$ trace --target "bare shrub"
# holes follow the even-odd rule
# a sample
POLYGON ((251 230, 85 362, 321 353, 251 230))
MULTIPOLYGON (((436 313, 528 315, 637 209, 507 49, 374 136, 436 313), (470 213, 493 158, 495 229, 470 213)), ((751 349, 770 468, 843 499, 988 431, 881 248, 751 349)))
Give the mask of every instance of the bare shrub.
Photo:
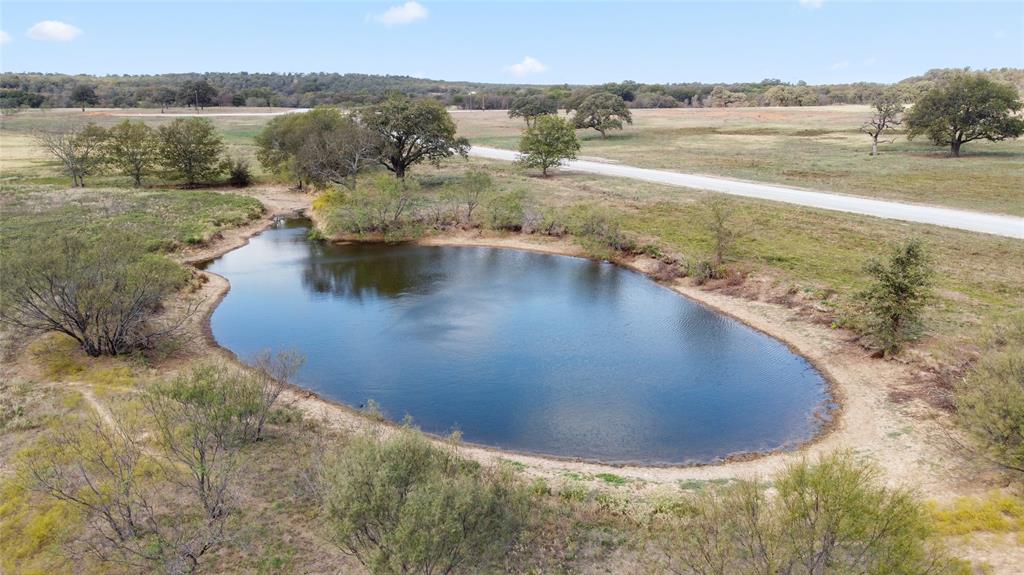
POLYGON ((92 175, 99 168, 103 161, 103 147, 107 132, 102 128, 91 123, 84 126, 70 127, 57 131, 39 133, 35 138, 37 143, 51 155, 61 162, 63 170, 73 179, 72 187, 85 187, 84 176, 92 175))

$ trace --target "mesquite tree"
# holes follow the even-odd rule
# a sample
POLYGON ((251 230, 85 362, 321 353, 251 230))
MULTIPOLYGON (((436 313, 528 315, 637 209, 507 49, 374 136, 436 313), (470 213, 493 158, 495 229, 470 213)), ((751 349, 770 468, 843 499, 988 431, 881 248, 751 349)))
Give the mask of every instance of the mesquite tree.
POLYGON ((72 187, 84 187, 84 177, 93 174, 103 161, 102 147, 106 138, 106 131, 102 128, 91 123, 84 126, 69 128, 53 132, 42 132, 35 137, 37 143, 51 155, 60 161, 65 172, 73 178, 72 187))

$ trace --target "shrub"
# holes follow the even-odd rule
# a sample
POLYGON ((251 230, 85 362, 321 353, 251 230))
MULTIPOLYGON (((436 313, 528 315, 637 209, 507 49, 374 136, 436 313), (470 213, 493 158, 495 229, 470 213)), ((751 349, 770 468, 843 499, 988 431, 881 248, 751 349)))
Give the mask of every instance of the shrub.
POLYGON ((525 216, 526 204, 528 197, 524 191, 519 190, 495 196, 491 198, 486 207, 485 223, 488 228, 495 230, 520 231, 522 229, 525 216))
POLYGON ((922 329, 922 317, 924 309, 931 297, 931 288, 933 272, 931 264, 922 244, 918 241, 913 240, 894 248, 887 262, 876 259, 869 262, 865 269, 873 280, 870 286, 859 294, 859 299, 863 302, 866 319, 862 330, 885 355, 897 353, 905 343, 918 337, 922 329))
POLYGON ((254 180, 248 161, 242 158, 236 158, 228 163, 229 183, 233 186, 242 188, 250 186, 254 180))
POLYGON ((166 258, 146 252, 135 237, 110 230, 100 242, 87 242, 75 235, 65 235, 12 249, 0 264, 4 280, 0 289, 0 319, 35 333, 59 332, 71 336, 89 356, 118 355, 152 347, 159 339, 172 333, 185 317, 158 327, 152 320, 159 311, 164 298, 185 284, 188 272, 166 258))
POLYGON ((446 185, 442 197, 442 201, 451 203, 453 216, 456 222, 473 225, 473 216, 476 209, 486 198, 493 194, 495 187, 494 183, 489 174, 478 170, 470 170, 465 173, 461 179, 456 182, 446 185))
POLYGON ((674 572, 684 573, 952 573, 959 568, 928 542, 927 516, 909 491, 885 487, 874 467, 856 460, 847 452, 825 455, 813 463, 805 461, 790 466, 773 478, 777 496, 771 497, 754 481, 740 481, 725 487, 707 490, 683 502, 670 517, 674 544, 669 556, 674 572))
POLYGON ((626 252, 633 252, 636 248, 636 241, 621 230, 621 218, 608 211, 584 205, 580 205, 570 209, 567 215, 568 229, 584 246, 591 250, 606 248, 626 252))
POLYGON ((701 201, 703 213, 703 222, 712 244, 712 265, 716 269, 722 266, 740 235, 737 222, 735 221, 733 204, 722 195, 710 194, 701 201))
POLYGON ((957 410, 957 417, 962 426, 979 441, 984 451, 1002 466, 1024 473, 1024 346, 1017 345, 990 353, 980 359, 973 367, 965 379, 957 386, 955 398, 957 410))
POLYGON ((527 492, 519 487, 507 469, 484 467, 456 455, 452 449, 435 447, 414 429, 402 428, 386 439, 363 435, 352 440, 344 450, 324 465, 320 478, 324 517, 332 539, 343 550, 354 555, 373 573, 477 573, 494 566, 503 558, 520 532, 526 516, 527 492))
POLYGON ((201 182, 213 180, 220 176, 223 170, 222 157, 225 147, 213 124, 208 118, 177 118, 169 124, 159 127, 158 132, 160 163, 168 170, 175 173, 181 178, 185 180, 188 187, 194 187, 201 182))
POLYGON ((399 238, 412 234, 412 223, 407 217, 415 205, 415 195, 419 188, 418 184, 411 180, 400 180, 382 174, 369 183, 362 183, 354 190, 345 196, 324 196, 323 205, 327 206, 324 211, 327 229, 331 233, 338 232, 354 234, 382 233, 387 238, 399 238))

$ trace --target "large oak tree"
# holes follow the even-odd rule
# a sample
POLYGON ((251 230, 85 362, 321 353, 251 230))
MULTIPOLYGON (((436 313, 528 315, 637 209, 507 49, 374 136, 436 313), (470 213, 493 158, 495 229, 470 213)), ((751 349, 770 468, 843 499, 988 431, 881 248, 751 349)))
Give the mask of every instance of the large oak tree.
POLYGON ((443 159, 456 155, 467 156, 470 145, 467 140, 456 136, 456 127, 448 112, 440 102, 424 99, 413 100, 401 95, 396 95, 381 103, 367 108, 361 112, 361 123, 379 136, 378 161, 398 178, 404 178, 408 169, 415 164, 425 161, 438 166, 443 159))
POLYGON ((941 84, 924 94, 907 115, 908 138, 925 135, 936 145, 949 145, 953 157, 959 157, 961 146, 965 143, 981 139, 995 141, 1019 137, 1024 131, 1024 120, 1017 115, 1023 106, 1015 87, 996 82, 983 74, 963 71, 954 74, 941 84))

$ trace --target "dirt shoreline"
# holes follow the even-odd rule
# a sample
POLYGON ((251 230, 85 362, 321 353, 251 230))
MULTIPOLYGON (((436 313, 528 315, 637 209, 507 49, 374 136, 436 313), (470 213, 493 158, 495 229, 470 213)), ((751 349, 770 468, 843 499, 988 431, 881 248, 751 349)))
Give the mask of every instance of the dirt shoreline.
MULTIPOLYGON (((695 482, 763 478, 799 459, 838 449, 850 449, 877 464, 889 484, 913 487, 929 498, 946 499, 959 495, 979 493, 998 485, 1000 475, 995 468, 979 469, 979 462, 965 459, 953 446, 947 416, 917 401, 894 403, 889 391, 917 376, 909 365, 872 358, 844 332, 813 323, 792 309, 776 304, 741 298, 677 281, 659 283, 685 297, 727 315, 782 342, 807 359, 830 381, 832 397, 839 408, 832 410, 833 422, 810 441, 792 450, 744 456, 739 460, 688 466, 619 465, 551 457, 470 444, 459 447, 463 454, 483 462, 514 461, 529 475, 557 481, 588 479, 607 472, 629 479, 634 490, 643 491, 681 482, 695 482)), ((209 260, 239 247, 271 225, 275 217, 301 214, 310 204, 306 195, 273 193, 256 196, 267 206, 267 216, 254 224, 229 231, 208 246, 183 255, 180 261, 193 264, 209 260)), ((423 245, 477 246, 515 249, 586 258, 582 249, 568 241, 528 236, 487 235, 474 231, 427 237, 417 241, 423 245)), ((393 428, 393 424, 376 422, 348 406, 317 395, 312 389, 291 388, 285 398, 308 416, 349 431, 393 428)), ((198 354, 213 354, 236 361, 234 354, 217 344, 209 327, 210 315, 231 287, 226 278, 202 271, 208 280, 199 290, 204 302, 193 323, 198 354)), ((632 257, 614 263, 649 276, 657 263, 650 258, 632 257)))

